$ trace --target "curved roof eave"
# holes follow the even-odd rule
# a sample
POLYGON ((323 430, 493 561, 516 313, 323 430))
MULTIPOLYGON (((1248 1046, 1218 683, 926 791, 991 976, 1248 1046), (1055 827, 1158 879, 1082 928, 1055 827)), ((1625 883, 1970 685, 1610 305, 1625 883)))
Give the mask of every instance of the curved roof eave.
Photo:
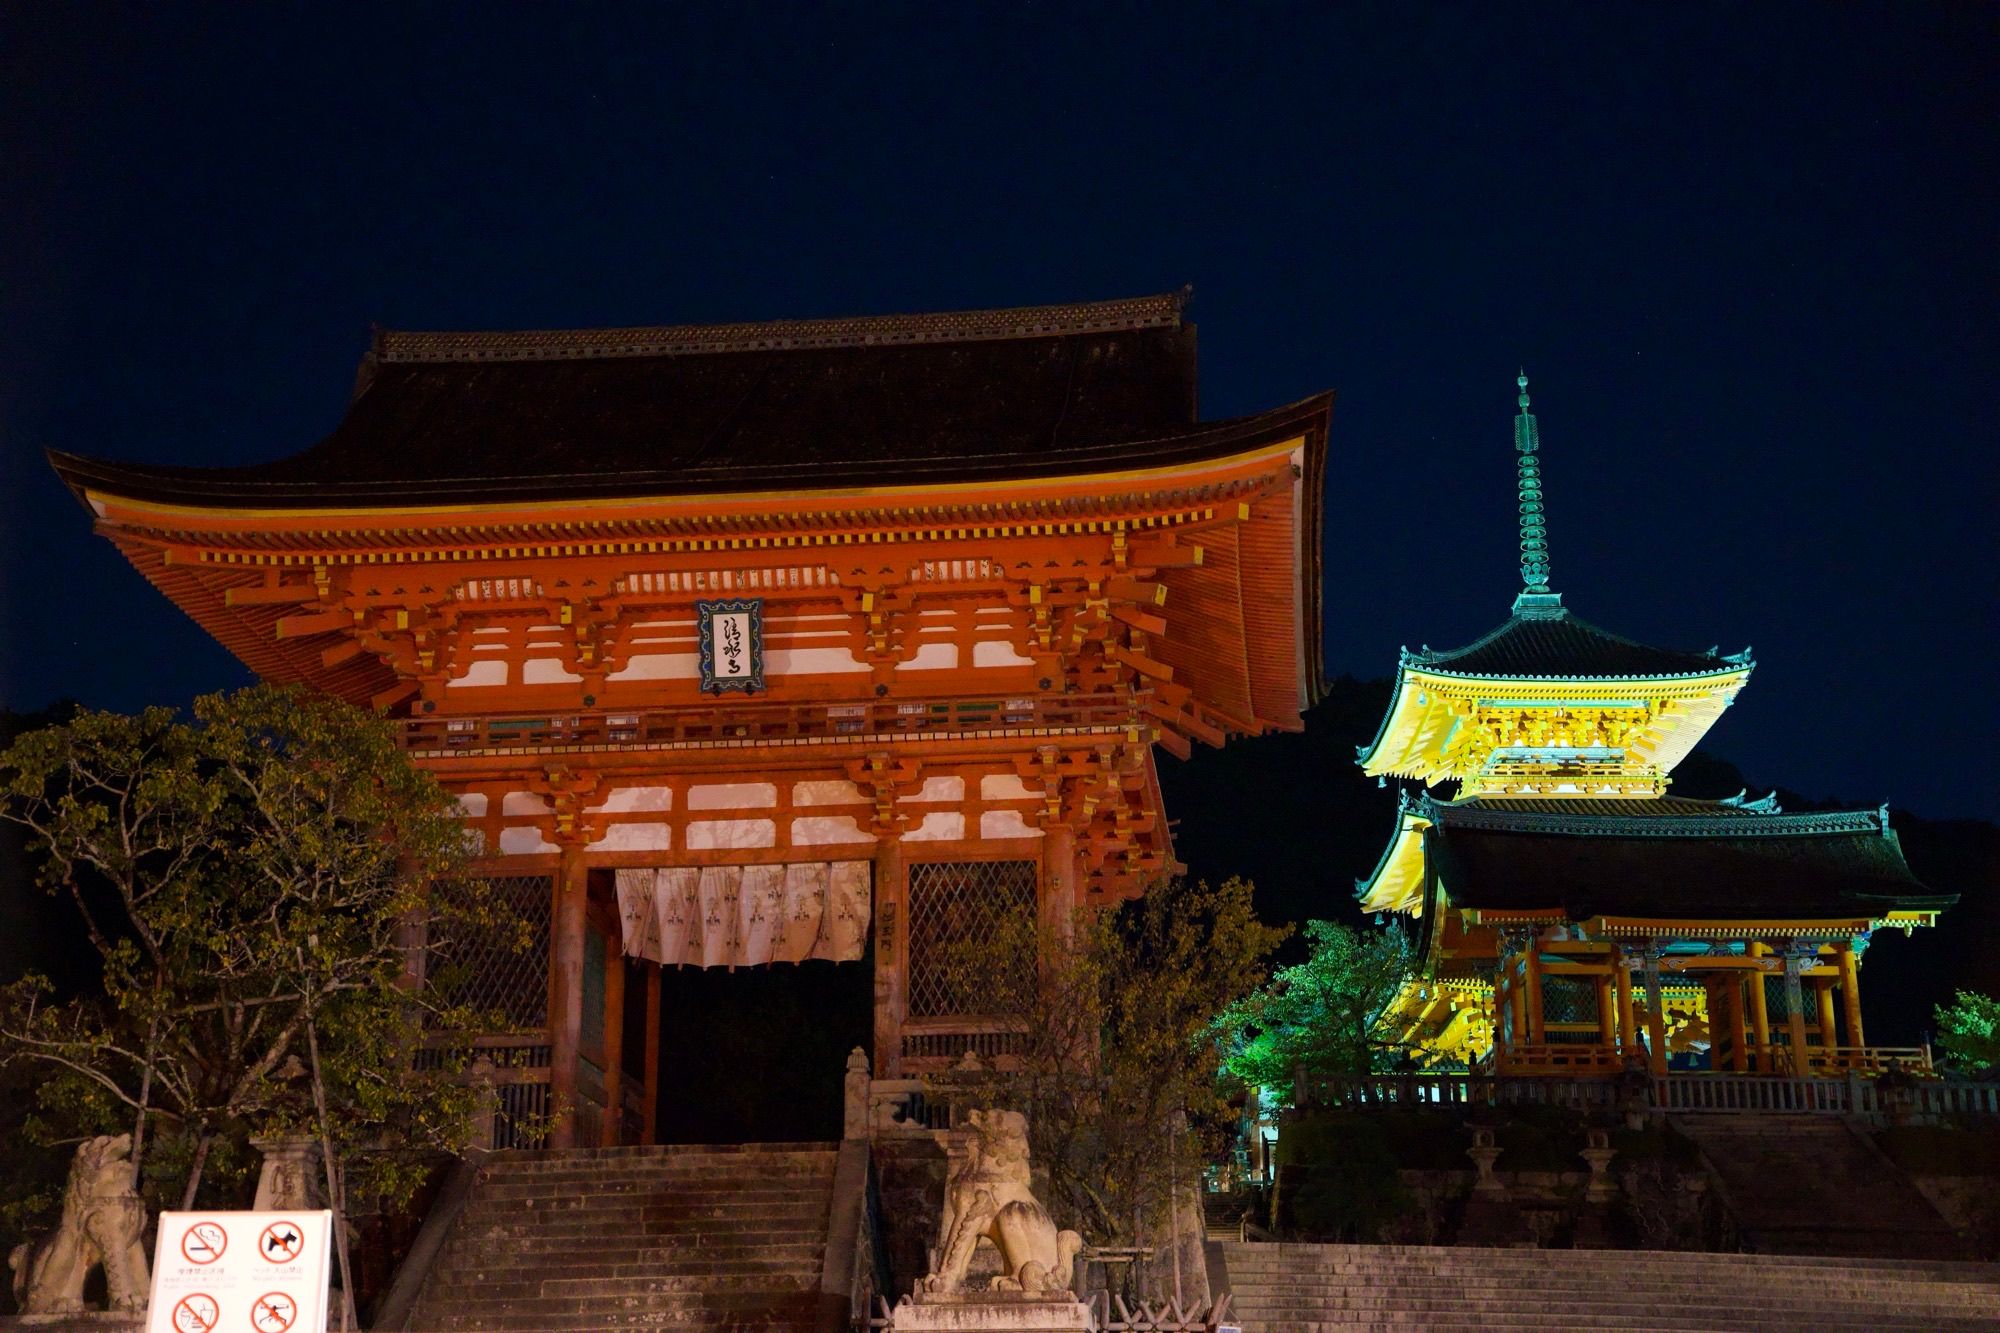
POLYGON ((458 477, 342 482, 258 480, 254 469, 209 469, 121 463, 50 449, 45 451, 52 467, 81 501, 92 490, 134 501, 208 508, 321 509, 340 506, 384 510, 457 501, 483 504, 655 498, 832 490, 859 485, 970 484, 994 480, 1057 481, 1070 476, 1181 466, 1194 467, 1228 458, 1234 452, 1316 430, 1324 441, 1333 395, 1327 391, 1262 413, 1201 424, 1185 432, 1034 453, 823 463, 736 470, 696 469, 576 473, 568 476, 458 477))

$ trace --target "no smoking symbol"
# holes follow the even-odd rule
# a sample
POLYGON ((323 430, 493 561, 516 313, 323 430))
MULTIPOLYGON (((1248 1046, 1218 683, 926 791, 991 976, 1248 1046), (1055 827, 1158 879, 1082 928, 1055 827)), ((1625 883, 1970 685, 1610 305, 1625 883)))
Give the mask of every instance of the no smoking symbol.
POLYGON ((208 1264, 220 1259, 227 1246, 227 1233, 221 1224, 211 1221, 202 1221, 194 1224, 185 1231, 181 1240, 181 1249, 184 1256, 191 1264, 208 1264))
POLYGON ((219 1320, 220 1310, 218 1302, 214 1298, 202 1293, 190 1293, 179 1300, 174 1307, 170 1318, 174 1333, 206 1333, 215 1328, 219 1320))
POLYGON ((297 1225, 288 1221, 279 1221, 267 1225, 261 1233, 258 1246, 260 1255, 266 1260, 275 1263, 286 1263, 297 1257, 303 1246, 303 1233, 297 1225))
POLYGON ((281 1292, 274 1292, 259 1298, 252 1309, 251 1322, 258 1333, 283 1333, 292 1328, 298 1313, 297 1305, 289 1295, 281 1292))

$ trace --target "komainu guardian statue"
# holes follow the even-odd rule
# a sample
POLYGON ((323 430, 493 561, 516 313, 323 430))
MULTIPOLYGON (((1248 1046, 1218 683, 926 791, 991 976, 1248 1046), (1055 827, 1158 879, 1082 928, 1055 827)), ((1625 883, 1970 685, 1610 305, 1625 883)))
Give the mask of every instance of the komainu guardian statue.
POLYGON ((983 1238, 991 1240, 1002 1256, 1002 1271, 990 1284, 992 1290, 1043 1293, 1070 1290, 1081 1237, 1073 1230, 1058 1231, 1048 1211, 1032 1195, 1026 1118, 1018 1111, 971 1111, 967 1120, 973 1132, 965 1161, 948 1179, 935 1272, 919 1285, 924 1294, 945 1294, 961 1290, 977 1244, 983 1238))
POLYGON ((141 1310, 146 1304, 149 1284, 148 1263, 142 1239, 146 1220, 144 1203, 135 1190, 135 1166, 129 1159, 131 1135, 96 1137, 78 1146, 68 1177, 61 1215, 55 1230, 38 1240, 17 1244, 10 1258, 15 1299, 22 1313, 78 1313, 84 1309, 82 1292, 90 1268, 103 1265, 111 1309, 121 1311, 141 1310))

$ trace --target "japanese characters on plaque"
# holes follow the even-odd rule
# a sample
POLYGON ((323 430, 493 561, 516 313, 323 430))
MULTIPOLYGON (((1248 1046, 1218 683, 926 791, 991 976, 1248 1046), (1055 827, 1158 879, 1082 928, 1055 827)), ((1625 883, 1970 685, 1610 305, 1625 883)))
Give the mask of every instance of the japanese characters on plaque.
POLYGON ((697 601, 701 687, 704 692, 742 691, 749 693, 764 689, 762 630, 763 599, 745 599, 697 601))

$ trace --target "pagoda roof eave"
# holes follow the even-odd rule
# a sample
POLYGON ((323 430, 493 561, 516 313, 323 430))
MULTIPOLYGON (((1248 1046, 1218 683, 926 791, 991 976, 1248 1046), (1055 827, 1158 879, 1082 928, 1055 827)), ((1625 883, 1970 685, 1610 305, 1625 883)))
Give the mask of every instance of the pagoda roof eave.
POLYGON ((1429 675, 1467 680, 1577 682, 1697 679, 1748 671, 1754 664, 1748 649, 1732 655, 1658 648, 1603 629, 1560 606, 1519 608, 1497 627, 1461 649, 1401 651, 1399 666, 1429 675))
POLYGON ((1754 668, 1754 661, 1747 659, 1739 664, 1727 664, 1699 671, 1650 673, 1561 674, 1456 672, 1445 668, 1407 661, 1399 669, 1399 681, 1409 674, 1446 680, 1476 683, 1490 683, 1496 686, 1527 685, 1578 686, 1634 684, 1657 682, 1690 682, 1748 676, 1754 668))
POLYGON ((1431 820, 1423 811, 1423 798, 1415 801, 1403 797, 1399 802, 1397 827, 1373 871, 1366 877, 1356 882, 1355 898, 1363 911, 1394 911, 1407 914, 1417 914, 1422 908, 1423 852, 1420 833, 1430 826, 1431 820), (1385 881, 1392 873, 1396 876, 1395 893, 1382 893, 1385 881))
POLYGON ((1867 919, 1878 924, 1913 914, 1932 917, 1956 903, 1957 895, 1939 893, 1917 879, 1907 865, 1885 810, 1768 813, 1734 804, 1663 797, 1647 800, 1470 798, 1451 803, 1420 797, 1411 809, 1432 821, 1423 838, 1428 876, 1452 883, 1457 905, 1489 916, 1560 913, 1572 921, 1608 916, 1710 923, 1867 919))

